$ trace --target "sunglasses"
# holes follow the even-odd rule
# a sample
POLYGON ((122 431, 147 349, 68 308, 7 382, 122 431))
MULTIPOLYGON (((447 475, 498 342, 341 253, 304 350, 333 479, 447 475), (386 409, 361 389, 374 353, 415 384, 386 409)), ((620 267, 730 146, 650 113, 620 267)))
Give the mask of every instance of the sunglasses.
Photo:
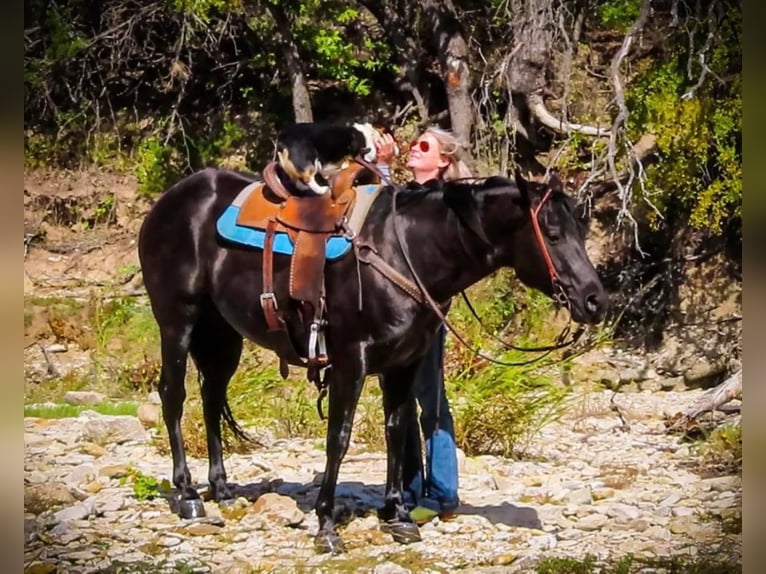
POLYGON ((409 149, 417 148, 423 153, 428 153, 430 149, 430 143, 426 140, 416 140, 410 143, 409 149))

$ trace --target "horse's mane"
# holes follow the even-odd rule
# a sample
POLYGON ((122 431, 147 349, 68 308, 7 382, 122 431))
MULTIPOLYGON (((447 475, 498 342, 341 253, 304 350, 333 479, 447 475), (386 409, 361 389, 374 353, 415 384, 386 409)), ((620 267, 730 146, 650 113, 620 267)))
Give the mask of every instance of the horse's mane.
POLYGON ((423 184, 412 181, 402 186, 398 185, 387 186, 386 190, 392 197, 395 192, 399 191, 396 197, 396 206, 398 211, 420 202, 427 196, 438 194, 441 198, 442 188, 442 182, 435 180, 431 180, 423 184))
MULTIPOLYGON (((443 200, 454 213, 466 223, 467 219, 472 219, 472 210, 478 198, 477 193, 486 190, 500 190, 518 186, 514 180, 506 177, 495 175, 494 176, 469 178, 448 181, 432 180, 422 184, 413 181, 401 186, 395 186, 389 185, 385 190, 390 199, 398 188, 401 192, 396 196, 396 209, 400 212, 431 197, 437 200, 443 200)), ((552 198, 563 206, 564 210, 574 219, 578 233, 583 239, 587 234, 589 226, 588 218, 584 217, 577 201, 572 197, 563 191, 555 191, 552 198)))
POLYGON ((430 180, 422 184, 412 181, 403 186, 389 186, 387 189, 389 193, 393 193, 397 187, 402 191, 396 198, 397 211, 418 202, 422 201, 425 197, 432 196, 445 199, 448 204, 456 204, 451 199, 463 196, 470 196, 482 189, 500 187, 516 184, 510 179, 499 176, 481 178, 467 178, 448 181, 430 180))

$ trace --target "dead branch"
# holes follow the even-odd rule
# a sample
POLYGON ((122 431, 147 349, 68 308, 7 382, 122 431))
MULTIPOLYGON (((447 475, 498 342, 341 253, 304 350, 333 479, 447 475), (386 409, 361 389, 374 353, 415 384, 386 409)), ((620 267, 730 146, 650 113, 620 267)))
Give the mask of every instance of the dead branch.
MULTIPOLYGON (((707 13, 708 31, 704 44, 697 54, 701 69, 700 74, 694 86, 680 97, 683 99, 691 99, 702 86, 707 74, 710 70, 706 61, 706 56, 710 48, 717 30, 715 19, 713 15, 713 11, 717 4, 716 0, 712 0, 707 13)), ((693 58, 690 56, 688 64, 688 77, 692 80, 692 75, 691 70, 693 58)), ((690 46, 690 54, 693 53, 693 46, 690 46)), ((690 34, 690 43, 693 43, 693 38, 690 34)))
POLYGON ((690 407, 683 413, 682 424, 687 423, 695 419, 705 412, 716 410, 723 405, 742 396, 742 369, 740 368, 722 383, 711 389, 701 397, 690 407))
POLYGON ((609 129, 586 125, 567 122, 563 119, 557 119, 546 107, 540 94, 530 94, 527 98, 527 102, 531 113, 541 124, 561 134, 578 133, 585 135, 597 137, 610 137, 611 133, 609 129))
POLYGON ((61 375, 59 371, 51 359, 47 350, 43 344, 37 343, 42 353, 47 365, 47 374, 52 377, 60 377, 61 375))
POLYGON ((725 407, 727 403, 742 396, 742 369, 740 368, 722 383, 711 389, 697 400, 691 407, 670 417, 666 424, 668 431, 689 433, 695 426, 694 421, 704 413, 716 410, 725 411, 733 410, 725 407))
POLYGON ((562 65, 562 74, 564 81, 562 98, 561 115, 562 122, 568 123, 567 105, 569 96, 570 86, 570 80, 571 66, 574 50, 573 44, 569 37, 565 22, 564 16, 567 8, 563 7, 559 10, 557 23, 560 35, 564 42, 566 47, 564 54, 564 59, 562 65))
MULTIPOLYGON (((609 137, 610 133, 608 128, 587 125, 570 122, 567 116, 567 102, 569 94, 569 79, 571 62, 575 47, 567 32, 566 17, 574 18, 564 4, 556 13, 546 14, 547 21, 555 23, 557 36, 562 40, 566 47, 563 65, 564 89, 561 118, 557 118, 549 111, 544 102, 543 95, 545 88, 541 89, 531 90, 526 93, 526 101, 529 111, 538 123, 552 130, 557 133, 566 135, 576 133, 596 137, 609 137)), ((553 42, 553 37, 547 36, 546 40, 549 44, 553 42)), ((546 51, 550 51, 551 45, 545 45, 546 51)), ((538 20, 533 20, 536 24, 545 25, 538 20)), ((576 20, 574 26, 577 26, 576 20)))
POLYGON ((630 432, 630 426, 623 414, 619 406, 615 401, 615 399, 617 394, 614 390, 610 399, 610 410, 616 412, 620 419, 621 423, 617 428, 625 432, 630 432))
POLYGON ((631 27, 623 40, 621 47, 612 60, 610 73, 618 109, 618 113, 614 120, 609 138, 607 162, 613 179, 617 184, 622 205, 617 217, 618 222, 625 217, 630 221, 634 230, 636 248, 642 253, 638 240, 638 226, 629 209, 631 197, 631 184, 636 175, 631 164, 627 181, 624 186, 618 174, 615 161, 617 152, 616 148, 619 135, 624 133, 628 115, 620 69, 622 62, 628 55, 633 41, 643 28, 648 20, 651 7, 651 0, 642 0, 639 16, 631 27))
POLYGON ((629 165, 617 174, 617 179, 603 180, 595 184, 596 179, 604 175, 607 170, 606 166, 594 169, 578 188, 576 193, 579 198, 584 194, 590 195, 594 199, 601 197, 607 193, 619 188, 620 184, 625 185, 630 178, 631 174, 643 169, 647 164, 655 160, 657 149, 656 137, 652 134, 644 134, 632 147, 628 153, 630 160, 629 165), (595 186, 593 190, 588 189, 591 185, 595 186))

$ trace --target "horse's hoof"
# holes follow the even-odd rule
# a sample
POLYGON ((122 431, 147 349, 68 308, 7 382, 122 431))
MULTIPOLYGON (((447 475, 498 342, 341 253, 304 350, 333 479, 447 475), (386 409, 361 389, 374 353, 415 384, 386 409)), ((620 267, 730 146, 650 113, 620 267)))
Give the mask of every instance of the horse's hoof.
POLYGON ((407 544, 421 541, 422 539, 418 526, 414 522, 394 521, 381 522, 380 529, 383 532, 390 533, 396 542, 403 544, 407 544))
POLYGON ((195 498, 197 499, 183 499, 179 501, 179 514, 181 518, 188 519, 206 517, 203 499, 195 498))
POLYGON ((330 553, 334 555, 342 554, 346 551, 344 543, 338 534, 334 532, 319 532, 316 536, 314 542, 314 546, 317 553, 324 554, 330 553))

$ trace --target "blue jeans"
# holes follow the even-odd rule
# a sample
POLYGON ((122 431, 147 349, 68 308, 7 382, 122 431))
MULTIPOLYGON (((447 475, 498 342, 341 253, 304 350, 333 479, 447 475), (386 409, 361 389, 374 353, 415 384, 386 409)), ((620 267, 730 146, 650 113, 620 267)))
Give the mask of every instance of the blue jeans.
POLYGON ((459 504, 458 493, 458 473, 454 426, 445 391, 443 373, 443 359, 446 330, 443 325, 437 334, 431 347, 423 358, 413 385, 413 399, 417 400, 421 408, 420 422, 425 440, 426 453, 425 470, 423 466, 420 430, 418 425, 417 412, 413 405, 407 441, 405 446, 404 479, 405 490, 409 490, 416 504, 441 512, 450 512, 455 510, 459 504))

